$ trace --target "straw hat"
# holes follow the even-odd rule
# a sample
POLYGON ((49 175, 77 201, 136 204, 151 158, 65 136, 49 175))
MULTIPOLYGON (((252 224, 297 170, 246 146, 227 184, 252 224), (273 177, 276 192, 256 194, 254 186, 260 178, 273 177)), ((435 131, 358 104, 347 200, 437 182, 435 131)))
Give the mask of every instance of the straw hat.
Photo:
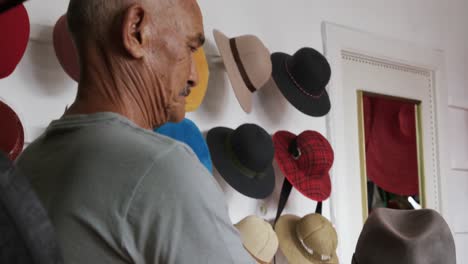
POLYGON ((239 230, 243 244, 247 251, 255 258, 256 262, 261 264, 270 263, 273 259, 278 249, 279 242, 276 234, 273 229, 271 225, 262 219, 256 216, 248 216, 234 226, 239 230))
POLYGON ((336 250, 338 242, 337 233, 329 220, 319 214, 309 214, 302 218, 292 215, 285 215, 279 218, 275 226, 276 233, 279 239, 280 248, 290 264, 302 264, 306 263, 319 264, 339 264, 336 254, 336 250))

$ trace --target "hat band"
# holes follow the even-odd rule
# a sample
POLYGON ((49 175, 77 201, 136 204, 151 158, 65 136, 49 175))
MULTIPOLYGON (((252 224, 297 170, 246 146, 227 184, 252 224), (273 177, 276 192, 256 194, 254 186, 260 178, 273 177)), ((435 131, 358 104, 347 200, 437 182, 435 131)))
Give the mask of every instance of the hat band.
POLYGON ((301 243, 303 248, 313 257, 321 261, 327 261, 332 259, 332 256, 326 255, 320 255, 316 254, 314 250, 310 248, 305 244, 304 240, 303 240, 298 237, 297 238, 300 242, 301 243))
POLYGON ((320 92, 321 93, 316 95, 308 92, 307 92, 296 80, 289 69, 287 62, 287 60, 286 59, 284 64, 286 71, 289 76, 289 77, 294 84, 300 91, 306 95, 315 99, 318 99, 324 95, 325 91, 325 89, 320 92))
POLYGON ((242 62, 238 48, 236 43, 236 39, 231 37, 230 42, 230 47, 235 61, 237 65, 242 78, 248 89, 253 93, 257 91, 257 88, 253 85, 242 62))
POLYGON ((231 160, 239 171, 248 178, 251 179, 262 179, 267 174, 264 172, 257 172, 244 166, 240 160, 237 157, 234 151, 233 150, 231 142, 231 135, 226 136, 225 145, 225 149, 227 153, 231 160))

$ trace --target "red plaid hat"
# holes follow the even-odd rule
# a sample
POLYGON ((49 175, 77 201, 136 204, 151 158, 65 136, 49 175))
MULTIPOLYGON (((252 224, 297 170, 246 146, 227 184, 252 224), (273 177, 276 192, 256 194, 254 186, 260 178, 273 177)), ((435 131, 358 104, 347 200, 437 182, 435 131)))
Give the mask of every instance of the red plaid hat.
POLYGON ((15 160, 17 156, 21 153, 24 145, 24 132, 23 127, 20 120, 14 111, 7 105, 0 100, 0 129, 1 127, 0 136, 0 151, 4 151, 11 160, 15 160))
POLYGON ((80 73, 78 55, 77 50, 74 44, 70 33, 68 30, 67 16, 64 15, 59 18, 54 28, 53 35, 53 44, 56 55, 62 67, 67 74, 74 80, 78 82, 80 77, 80 73))
POLYGON ((22 4, 14 7, 3 13, 0 13, 0 32, 1 36, 0 47, 0 79, 7 77, 14 71, 24 54, 27 46, 30 32, 30 27, 29 18, 25 8, 22 4))
POLYGON ((332 166, 334 159, 334 155, 333 150, 327 139, 323 137, 320 133, 313 131, 305 131, 298 136, 286 131, 280 131, 274 134, 273 139, 275 150, 275 158, 280 168, 284 175, 291 184, 295 188, 305 196, 313 200, 320 202, 325 200, 330 196, 331 190, 331 183, 329 175, 329 171, 332 166))

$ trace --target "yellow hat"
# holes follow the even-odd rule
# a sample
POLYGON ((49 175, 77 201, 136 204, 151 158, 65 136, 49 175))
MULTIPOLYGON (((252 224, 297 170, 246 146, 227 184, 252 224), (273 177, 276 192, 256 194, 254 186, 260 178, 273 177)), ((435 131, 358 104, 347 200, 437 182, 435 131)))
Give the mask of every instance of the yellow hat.
POLYGON ((209 77, 209 69, 208 64, 204 50, 201 48, 195 52, 194 57, 198 74, 198 85, 194 87, 191 91, 190 95, 186 98, 186 102, 185 111, 188 112, 192 112, 196 110, 201 104, 205 96, 207 90, 209 77))
POLYGON ((250 216, 245 218, 234 226, 239 230, 242 242, 247 251, 256 259, 257 263, 262 264, 270 263, 275 255, 278 249, 279 244, 278 239, 271 225, 267 222, 260 218, 256 216, 250 216))
POLYGON ((329 220, 319 214, 309 214, 302 218, 292 215, 287 215, 281 216, 275 226, 276 233, 279 239, 280 248, 290 264, 339 264, 336 252, 338 242, 337 233, 329 220))

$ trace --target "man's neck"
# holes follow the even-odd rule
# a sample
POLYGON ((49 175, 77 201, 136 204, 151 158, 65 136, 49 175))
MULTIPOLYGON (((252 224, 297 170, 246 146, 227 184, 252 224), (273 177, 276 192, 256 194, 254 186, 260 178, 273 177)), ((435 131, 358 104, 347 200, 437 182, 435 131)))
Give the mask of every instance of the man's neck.
POLYGON ((109 58, 102 59, 106 55, 95 56, 91 50, 87 57, 87 66, 82 72, 79 83, 77 96, 74 103, 66 110, 65 115, 89 114, 101 112, 112 112, 117 113, 129 119, 142 128, 151 129, 157 124, 166 122, 164 109, 155 109, 149 95, 140 92, 141 88, 144 84, 137 83, 129 79, 125 70, 131 66, 119 64, 109 58))
POLYGON ((89 94, 89 93, 81 91, 91 89, 88 87, 81 87, 77 97, 75 101, 65 112, 64 116, 73 115, 86 114, 90 114, 102 112, 111 112, 119 114, 127 118, 133 122, 140 127, 147 129, 153 129, 149 118, 145 118, 145 112, 141 110, 137 103, 126 102, 122 102, 121 100, 112 101, 108 98, 104 98, 96 93, 90 93, 90 96, 82 96, 83 93, 89 94))

